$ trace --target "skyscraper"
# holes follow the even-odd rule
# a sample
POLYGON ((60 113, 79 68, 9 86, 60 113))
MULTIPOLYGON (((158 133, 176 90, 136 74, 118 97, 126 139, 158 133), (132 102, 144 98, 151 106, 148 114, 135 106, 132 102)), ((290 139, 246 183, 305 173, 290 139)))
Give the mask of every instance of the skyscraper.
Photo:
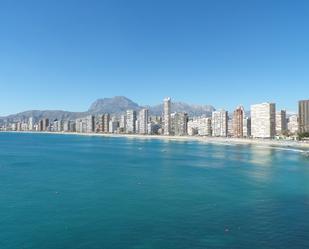
POLYGON ((287 129, 287 123, 286 112, 285 110, 281 110, 281 111, 276 113, 276 135, 282 135, 287 129))
POLYGON ((33 117, 30 117, 28 121, 28 127, 29 131, 35 130, 34 129, 34 124, 33 117))
POLYGON ((251 138, 251 118, 249 117, 244 117, 243 122, 243 137, 249 138, 250 136, 251 138))
POLYGON ((275 104, 273 103, 263 103, 259 104, 256 104, 251 106, 251 132, 253 137, 256 138, 272 138, 275 136, 276 130, 276 111, 275 104))
POLYGON ((121 132, 125 132, 126 130, 126 115, 121 115, 120 120, 120 122, 119 127, 121 132))
POLYGON ((141 111, 140 109, 139 116, 139 133, 142 134, 147 134, 148 132, 147 133, 148 127, 148 109, 142 109, 141 111))
POLYGON ((135 133, 136 129, 136 111, 132 110, 127 110, 126 115, 126 132, 129 133, 135 133))
POLYGON ((164 99, 164 112, 163 116, 164 128, 163 126, 164 131, 164 135, 170 135, 171 131, 171 99, 172 98, 168 97, 164 99))
POLYGON ((103 118, 103 132, 105 133, 109 133, 110 116, 110 115, 109 113, 105 113, 102 118, 103 118))
POLYGON ((295 134, 298 132, 299 127, 298 120, 298 116, 296 115, 291 115, 288 119, 288 129, 290 133, 295 134))
POLYGON ((46 118, 44 119, 43 120, 43 131, 47 131, 49 128, 49 120, 50 119, 46 118))
POLYGON ((177 136, 182 136, 187 135, 187 129, 188 117, 187 113, 175 113, 171 114, 171 129, 170 133, 177 136))
POLYGON ((224 110, 218 110, 220 111, 216 111, 212 112, 212 136, 217 136, 226 137, 228 133, 228 112, 224 110))
POLYGON ((302 133, 309 132, 309 100, 300 100, 298 106, 298 114, 299 130, 298 128, 299 133, 302 133))
POLYGON ((234 111, 233 116, 233 136, 236 137, 240 138, 243 137, 243 124, 245 113, 244 108, 241 106, 240 106, 234 111))
POLYGON ((211 135, 211 118, 207 117, 196 117, 189 121, 188 120, 187 129, 188 135, 193 136, 191 135, 209 136, 211 135))
POLYGON ((95 128, 95 117, 92 115, 90 115, 86 117, 85 121, 86 127, 86 131, 87 133, 91 133, 94 132, 95 128))

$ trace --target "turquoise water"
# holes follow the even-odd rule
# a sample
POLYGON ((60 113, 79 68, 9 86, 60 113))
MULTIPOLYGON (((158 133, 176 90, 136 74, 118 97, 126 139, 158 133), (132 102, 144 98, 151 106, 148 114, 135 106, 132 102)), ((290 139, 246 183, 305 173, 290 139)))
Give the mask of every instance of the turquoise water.
POLYGON ((189 248, 248 248, 252 249, 277 248, 301 249, 309 248, 309 160, 300 153, 246 146, 233 146, 157 140, 147 140, 57 135, 0 133, 0 249, 109 249, 128 248, 141 249, 156 248, 160 249, 189 248))

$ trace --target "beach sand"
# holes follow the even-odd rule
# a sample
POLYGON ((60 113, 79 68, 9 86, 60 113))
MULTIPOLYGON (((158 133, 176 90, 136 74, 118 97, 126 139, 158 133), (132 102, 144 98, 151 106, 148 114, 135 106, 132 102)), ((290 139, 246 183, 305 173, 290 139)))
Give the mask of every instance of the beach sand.
MULTIPOLYGON (((305 142, 297 141, 279 140, 269 139, 253 139, 239 138, 219 137, 197 136, 176 136, 154 135, 126 134, 116 134, 94 133, 87 133, 65 132, 53 132, 19 131, 8 131, 14 133, 22 133, 45 134, 73 135, 86 136, 113 137, 119 137, 133 139, 157 139, 173 141, 196 141, 206 143, 210 143, 228 145, 255 145, 262 148, 272 148, 288 150, 292 150, 302 152, 309 152, 309 143, 305 142)), ((2 132, 7 132, 6 130, 2 132)))

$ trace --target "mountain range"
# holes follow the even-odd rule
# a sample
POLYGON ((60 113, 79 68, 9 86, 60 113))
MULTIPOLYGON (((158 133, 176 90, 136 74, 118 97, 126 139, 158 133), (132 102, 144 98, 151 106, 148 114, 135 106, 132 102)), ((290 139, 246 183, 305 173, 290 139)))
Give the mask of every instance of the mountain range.
MULTIPOLYGON (((124 113, 127 109, 132 109, 137 111, 143 108, 148 108, 151 115, 161 115, 163 111, 163 104, 159 104, 154 106, 141 106, 126 97, 122 96, 114 96, 116 97, 98 99, 94 102, 93 102, 88 110, 83 112, 74 112, 58 110, 31 110, 11 115, 4 117, 0 117, 0 121, 3 122, 8 121, 12 122, 16 122, 26 120, 31 117, 37 120, 44 118, 49 118, 50 120, 61 119, 65 120, 70 119, 72 120, 77 118, 81 118, 91 114, 98 114, 109 113, 117 115, 124 113)), ((197 116, 204 115, 209 116, 215 109, 212 105, 195 105, 189 104, 182 102, 172 102, 172 112, 185 112, 192 116, 197 116)))

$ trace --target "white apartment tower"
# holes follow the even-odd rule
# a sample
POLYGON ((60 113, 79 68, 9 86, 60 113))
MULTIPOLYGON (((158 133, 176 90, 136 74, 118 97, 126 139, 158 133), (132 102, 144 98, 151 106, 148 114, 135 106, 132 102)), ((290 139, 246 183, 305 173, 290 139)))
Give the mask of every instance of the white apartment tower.
POLYGON ((221 137, 226 137, 228 133, 228 112, 224 110, 218 110, 220 111, 216 111, 212 112, 212 136, 221 137))
POLYGON ((164 99, 164 111, 163 115, 164 129, 164 135, 170 135, 171 131, 171 99, 172 98, 168 97, 164 99))
POLYGON ((29 131, 30 131, 34 130, 34 124, 33 117, 29 117, 28 123, 28 127, 29 131))
POLYGON ((95 128, 95 117, 92 115, 90 115, 86 117, 85 120, 86 129, 86 133, 90 133, 94 132, 95 128))
POLYGON ((188 129, 188 135, 193 136, 191 135, 209 136, 211 135, 211 129, 212 131, 211 124, 211 118, 207 117, 196 117, 189 121, 187 125, 188 126, 187 131, 188 129))
POLYGON ((276 134, 278 135, 282 135, 287 129, 287 123, 286 112, 285 110, 281 110, 281 111, 276 113, 276 134))
POLYGON ((122 132, 125 132, 126 130, 126 115, 121 115, 120 119, 120 123, 119 126, 122 132))
POLYGON ((182 136, 187 135, 187 129, 188 117, 187 113, 173 113, 171 116, 171 129, 170 133, 177 136, 182 136))
POLYGON ((252 137, 255 138, 272 138, 275 136, 276 132, 276 108, 274 103, 262 103, 260 104, 256 104, 251 106, 251 129, 252 137))
POLYGON ((249 117, 244 117, 243 122, 243 137, 247 138, 251 137, 251 118, 249 117))
POLYGON ((298 115, 291 115, 288 120, 288 128, 289 132, 293 134, 297 134, 299 126, 298 121, 298 115))
POLYGON ((148 113, 148 109, 142 109, 141 111, 140 109, 139 116, 139 133, 142 134, 146 134, 148 133, 147 129, 148 131, 148 118, 149 114, 148 113))
POLYGON ((127 110, 126 115, 126 132, 129 133, 135 133, 136 129, 136 111, 132 110, 127 110))
POLYGON ((110 115, 109 113, 105 113, 102 117, 103 126, 102 129, 103 127, 103 132, 105 133, 109 133, 109 127, 110 119, 110 115))

